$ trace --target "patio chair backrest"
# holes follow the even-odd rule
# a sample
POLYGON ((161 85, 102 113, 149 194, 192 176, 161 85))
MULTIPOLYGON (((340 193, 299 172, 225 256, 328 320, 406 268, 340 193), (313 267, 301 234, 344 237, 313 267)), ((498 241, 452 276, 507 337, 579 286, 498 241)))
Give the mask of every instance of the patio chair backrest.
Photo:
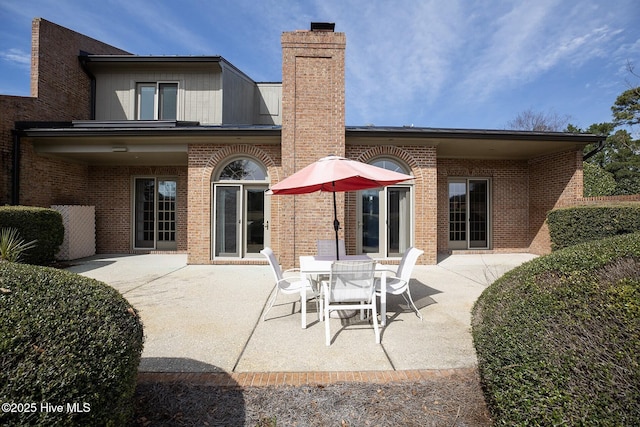
POLYGON ((274 274, 276 282, 278 282, 283 279, 283 275, 282 270, 280 266, 272 249, 268 247, 266 247, 260 251, 268 260, 274 274))
MULTIPOLYGON (((333 239, 317 240, 317 255, 322 256, 336 256, 336 241, 333 239)), ((342 256, 346 255, 345 241, 341 239, 338 242, 339 255, 342 256)))
POLYGON ((372 261, 337 261, 332 263, 329 285, 329 301, 334 302, 350 302, 369 301, 375 292, 374 279, 375 263, 372 261))
POLYGON ((410 247, 405 253, 401 261, 397 271, 396 276, 408 283, 411 277, 413 269, 417 261, 418 257, 425 252, 414 247, 410 247))

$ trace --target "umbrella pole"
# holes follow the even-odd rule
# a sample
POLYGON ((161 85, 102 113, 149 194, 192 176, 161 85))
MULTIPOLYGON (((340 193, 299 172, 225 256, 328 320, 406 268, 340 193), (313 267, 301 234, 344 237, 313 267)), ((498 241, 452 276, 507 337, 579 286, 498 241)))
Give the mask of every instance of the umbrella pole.
MULTIPOLYGON (((335 235, 336 253, 336 257, 338 261, 339 259, 339 232, 338 232, 340 224, 337 218, 336 194, 336 193, 337 192, 333 191, 334 216, 334 225, 335 235)), ((333 185, 335 188, 335 182, 334 180, 333 185)))

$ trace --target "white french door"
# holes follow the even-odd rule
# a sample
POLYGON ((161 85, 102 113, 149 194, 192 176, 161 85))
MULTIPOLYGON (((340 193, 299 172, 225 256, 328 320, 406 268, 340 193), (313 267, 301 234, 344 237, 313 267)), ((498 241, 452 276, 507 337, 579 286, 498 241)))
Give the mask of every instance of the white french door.
POLYGON ((177 183, 175 179, 153 178, 134 178, 134 249, 176 250, 176 211, 177 183))
POLYGON ((222 184, 214 184, 213 192, 214 196, 213 201, 213 252, 215 257, 255 257, 260 256, 260 250, 269 245, 269 208, 265 201, 265 193, 268 187, 264 185, 222 184))
POLYGON ((473 179, 457 178, 448 180, 449 214, 449 240, 448 245, 449 249, 487 249, 490 245, 490 188, 488 179, 473 179))
POLYGON ((357 249, 359 253, 366 253, 373 257, 401 257, 411 245, 412 228, 411 191, 411 186, 392 186, 379 189, 372 189, 360 191, 357 199, 358 223, 357 249))

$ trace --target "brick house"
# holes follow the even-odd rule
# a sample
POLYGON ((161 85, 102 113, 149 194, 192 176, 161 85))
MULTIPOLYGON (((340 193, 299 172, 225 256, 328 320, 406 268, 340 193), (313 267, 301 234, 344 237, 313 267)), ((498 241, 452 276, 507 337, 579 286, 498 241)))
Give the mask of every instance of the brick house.
POLYGON ((296 196, 265 196, 268 187, 321 157, 334 154, 411 174, 415 180, 392 187, 338 195, 338 215, 348 253, 367 253, 386 262, 396 262, 410 245, 424 249, 420 264, 435 264, 438 252, 463 251, 519 252, 545 253, 551 250, 545 216, 552 208, 575 205, 582 198, 582 150, 585 145, 601 141, 599 136, 515 131, 359 126, 345 126, 345 34, 333 31, 333 25, 313 24, 311 30, 282 33, 282 83, 257 83, 220 56, 135 56, 39 18, 33 21, 31 97, 0 96, 2 174, 0 178, 0 203, 45 206, 60 204, 95 205, 97 252, 102 253, 131 253, 157 251, 186 251, 190 264, 264 262, 258 250, 270 245, 286 267, 294 266, 299 255, 315 253, 316 240, 333 238, 331 195, 322 193, 296 196))

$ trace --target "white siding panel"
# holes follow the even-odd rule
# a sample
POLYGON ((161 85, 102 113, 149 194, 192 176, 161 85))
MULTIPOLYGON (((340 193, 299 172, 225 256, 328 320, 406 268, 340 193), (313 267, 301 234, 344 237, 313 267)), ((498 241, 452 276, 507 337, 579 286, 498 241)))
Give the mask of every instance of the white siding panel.
POLYGON ((110 76, 96 75, 96 120, 127 120, 127 101, 120 87, 121 84, 119 76, 110 76))
POLYGON ((281 103, 282 97, 282 83, 260 83, 257 85, 258 89, 256 98, 257 110, 257 116, 255 120, 255 124, 266 124, 281 125, 282 123, 281 103))
POLYGON ((211 124, 222 124, 222 93, 220 81, 220 74, 206 74, 200 73, 190 75, 189 79, 185 79, 185 116, 191 117, 186 120, 192 120, 199 121, 202 125, 211 124))

